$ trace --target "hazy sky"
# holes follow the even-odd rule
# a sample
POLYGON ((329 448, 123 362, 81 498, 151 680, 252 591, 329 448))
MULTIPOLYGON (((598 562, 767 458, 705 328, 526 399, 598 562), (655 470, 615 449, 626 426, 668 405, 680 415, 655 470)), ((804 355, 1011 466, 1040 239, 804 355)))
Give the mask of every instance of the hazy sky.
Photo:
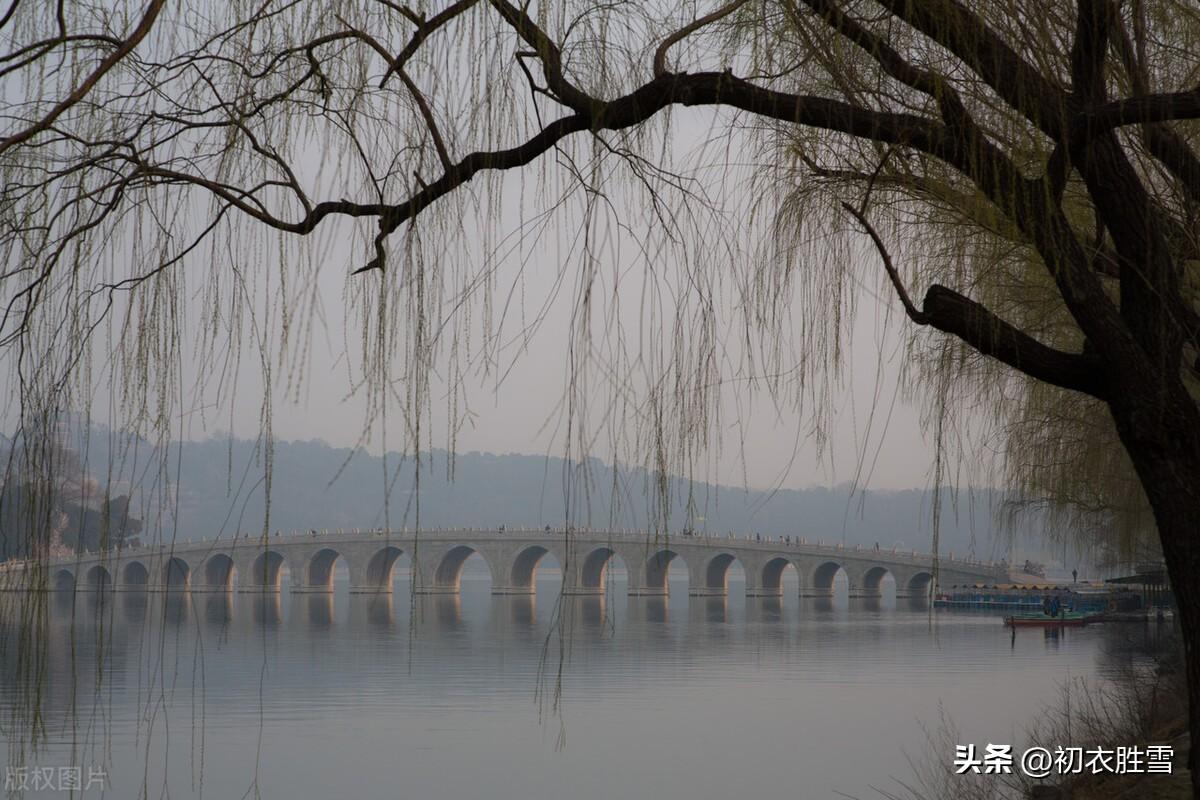
MULTIPOLYGON (((759 488, 829 485, 857 478, 872 488, 925 487, 930 481, 934 450, 920 429, 918 409, 898 395, 900 366, 905 353, 901 334, 909 329, 872 254, 864 251, 857 301, 859 308, 841 386, 827 397, 834 411, 827 450, 819 457, 809 422, 786 406, 779 410, 762 391, 751 397, 744 380, 732 380, 723 388, 720 454, 713 450, 699 466, 698 479, 759 488)), ((456 450, 563 455, 565 438, 564 389, 578 262, 573 236, 580 226, 581 213, 569 207, 554 217, 554 228, 531 247, 496 258, 493 298, 497 306, 508 305, 504 323, 492 323, 502 344, 496 351, 497 367, 488 376, 470 370, 463 383, 470 413, 455 442, 456 450), (531 336, 514 332, 540 313, 545 314, 531 336)), ((320 271, 323 322, 312 335, 309 376, 296 403, 277 389, 273 423, 278 438, 322 440, 347 447, 358 440, 367 403, 360 392, 349 398, 344 359, 356 360, 362 349, 354 334, 344 335, 343 300, 347 269, 362 260, 361 250, 336 241, 320 271)), ((637 241, 640 230, 636 206, 614 212, 630 229, 597 228, 612 239, 596 249, 601 275, 597 316, 612 318, 597 326, 597 351, 610 349, 615 338, 635 349, 653 350, 672 309, 647 311, 647 296, 658 292, 667 306, 681 281, 676 275, 657 275, 648 287, 645 263, 637 241)), ((527 173, 505 177, 503 194, 504 212, 495 234, 502 238, 539 206, 538 190, 527 173), (524 215, 513 209, 524 203, 524 215)), ((258 378, 252 368, 243 370, 235 429, 240 436, 257 431, 258 378)), ((433 446, 447 446, 446 358, 442 358, 431 394, 431 425, 433 446)), ((594 423, 610 403, 607 377, 594 377, 592 386, 596 400, 589 413, 594 423)), ((711 119, 699 114, 675 137, 700 139, 708 135, 711 119)), ((727 304, 716 313, 725 324, 736 318, 733 286, 713 292, 727 304)), ((469 219, 464 225, 464 259, 479 258, 479 241, 469 219)), ((794 315, 782 340, 799 349, 803 325, 794 315)), ((226 426, 220 420, 191 425, 190 436, 203 436, 226 426)), ((593 445, 592 454, 611 459, 611 449, 602 435, 593 445)), ((728 180, 711 184, 711 192, 738 192, 740 187, 728 180)), ((398 418, 393 418, 388 447, 401 446, 398 418)), ((740 351, 735 328, 724 330, 730 351, 740 351)), ((368 274, 349 281, 377 281, 379 276, 368 274)), ((466 313, 481 316, 479 299, 466 313)), ((731 378, 734 366, 722 366, 724 377, 731 378)), ((794 291, 804 292, 802 271, 794 291)))
MULTIPOLYGON (((791 413, 778 411, 765 396, 748 402, 735 386, 730 388, 731 403, 744 403, 739 419, 728 419, 717 473, 702 477, 736 485, 746 482, 753 487, 828 485, 853 479, 861 464, 863 479, 874 488, 925 487, 931 474, 933 449, 920 429, 918 409, 898 395, 899 360, 903 355, 894 317, 888 327, 883 324, 876 299, 868 296, 862 306, 844 389, 831 397, 836 410, 826 454, 818 459, 816 446, 807 435, 808 425, 791 413), (879 410, 872 423, 869 412, 874 401, 879 410), (737 422, 745 428, 739 435, 737 422)), ((567 347, 562 332, 550 323, 535 335, 526 352, 499 386, 477 384, 468 388, 472 421, 458 434, 457 450, 562 455, 562 429, 556 425, 558 401, 563 391, 567 347)), ((274 425, 278 436, 287 439, 319 438, 336 445, 353 445, 365 403, 360 399, 346 399, 344 382, 322 379, 337 354, 322 347, 314 355, 313 377, 301 402, 280 401, 275 407, 274 425)), ((446 421, 445 408, 434 400, 434 431, 443 431, 446 421)), ((244 417, 253 426, 253 409, 247 407, 244 417)))
MULTIPOLYGON (((662 351, 677 303, 690 307, 688 259, 704 262, 716 304, 717 331, 731 360, 718 368, 729 382, 721 388, 720 446, 697 458, 693 478, 756 488, 826 485, 857 479, 870 488, 918 488, 930 484, 934 450, 920 429, 918 410, 897 395, 905 321, 873 255, 864 249, 856 291, 859 310, 841 384, 825 398, 833 412, 826 452, 819 457, 809 422, 786 405, 778 409, 762 391, 751 397, 737 363, 743 349, 738 337, 739 281, 753 273, 754 248, 769 229, 764 223, 748 223, 747 173, 763 166, 730 161, 754 150, 719 133, 707 111, 678 111, 671 139, 678 164, 690 168, 719 210, 687 221, 698 237, 672 250, 656 232, 656 221, 636 188, 614 188, 599 205, 588 248, 583 247, 584 194, 575 190, 551 217, 537 215, 557 202, 563 172, 551 161, 505 175, 500 197, 488 198, 484 183, 472 184, 481 206, 501 209, 489 220, 467 218, 442 241, 426 241, 425 247, 459 263, 441 308, 451 320, 443 335, 459 335, 476 359, 492 340, 495 366, 485 375, 475 363, 461 380, 468 405, 458 409, 463 421, 454 444, 458 451, 564 455, 566 442, 563 404, 571 326, 587 251, 596 274, 594 340, 600 369, 590 379, 589 425, 603 430, 613 378, 602 374, 607 355, 625 349, 644 354, 662 351), (472 292, 470 302, 458 307, 454 294, 485 265, 495 272, 491 288, 472 292), (728 253, 712 246, 727 235, 709 237, 713 225, 725 226, 742 249, 728 253), (511 235, 524 221, 526 237, 518 243, 511 235), (490 312, 482 298, 490 291, 490 312)), ((309 286, 309 274, 290 275, 290 292, 303 299, 300 328, 312 318, 311 347, 276 366, 271 408, 274 434, 281 439, 321 439, 339 447, 359 442, 368 403, 364 390, 351 391, 347 363, 361 369, 361 335, 345 315, 356 285, 379 281, 377 273, 346 278, 349 271, 365 261, 362 239, 344 224, 323 230, 319 271, 309 286), (304 363, 306 377, 298 391, 288 389, 290 364, 304 363)), ((251 348, 245 345, 230 412, 229 385, 210 382, 196 393, 197 366, 186 361, 194 343, 185 343, 184 379, 173 429, 185 438, 201 438, 232 429, 237 436, 254 437, 260 429, 261 367, 251 348), (219 387, 226 393, 220 409, 214 396, 219 387)), ((428 436, 434 446, 449 446, 446 386, 449 364, 443 357, 432 382, 428 436)), ((251 291, 257 304, 278 291, 279 254, 267 247, 247 245, 256 258, 251 291)), ((93 394, 95 418, 116 425, 106 399, 119 391, 98 368, 93 394)), ((210 309, 190 268, 185 329, 191 329, 210 309)), ((778 333, 785 348, 803 349, 807 329, 797 309, 778 333)), ((259 316, 245 342, 277 336, 280 319, 276 313, 259 316)), ((608 459, 614 455, 608 437, 601 435, 589 447, 589 454, 608 459)), ((392 412, 388 449, 404 446, 398 415, 392 412)), ((314 149, 306 169, 319 173, 327 155, 314 149)), ((808 274, 801 268, 790 291, 803 295, 808 274)), ((625 460, 645 456, 627 443, 618 455, 625 460)), ((635 390, 631 415, 646 412, 635 390)), ((99 343, 97 363, 106 364, 106 344, 99 343)), ((384 442, 377 434, 368 445, 377 452, 384 442)), ((632 386, 644 386, 645 375, 632 375, 632 386)))

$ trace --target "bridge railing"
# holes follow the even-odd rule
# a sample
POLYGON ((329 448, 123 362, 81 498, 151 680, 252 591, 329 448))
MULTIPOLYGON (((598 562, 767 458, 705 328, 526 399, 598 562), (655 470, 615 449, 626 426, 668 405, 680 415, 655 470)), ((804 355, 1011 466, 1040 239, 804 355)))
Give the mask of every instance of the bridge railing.
MULTIPOLYGON (((439 528, 423 529, 418 533, 428 535, 465 534, 473 538, 498 538, 575 535, 595 536, 605 540, 620 539, 641 541, 653 536, 670 540, 706 543, 732 542, 774 550, 816 550, 833 554, 852 554, 887 556, 897 560, 928 563, 934 556, 911 549, 907 552, 892 548, 850 546, 840 543, 809 542, 806 537, 763 537, 757 534, 727 532, 723 535, 710 532, 659 534, 643 529, 604 530, 581 527, 540 529, 496 527, 484 529, 472 528, 439 528)), ((285 541, 289 542, 390 535, 408 536, 418 532, 407 529, 352 528, 348 529, 320 529, 277 531, 272 535, 238 533, 230 537, 202 537, 198 540, 153 544, 111 549, 100 552, 89 551, 66 558, 51 559, 56 562, 115 553, 127 556, 156 552, 162 553, 199 544, 285 541)), ((972 558, 956 558, 952 551, 938 558, 944 563, 967 567, 994 568, 1006 565, 972 558)))

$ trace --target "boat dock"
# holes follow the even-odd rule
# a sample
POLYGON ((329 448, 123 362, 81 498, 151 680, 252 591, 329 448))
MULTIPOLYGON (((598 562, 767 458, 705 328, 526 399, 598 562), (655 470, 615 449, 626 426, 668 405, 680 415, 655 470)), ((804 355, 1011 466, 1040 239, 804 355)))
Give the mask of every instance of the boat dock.
POLYGON ((934 596, 934 607, 985 612, 1016 612, 1041 613, 1045 601, 1057 599, 1060 606, 1079 612, 1097 613, 1104 612, 1135 612, 1143 609, 1143 599, 1140 592, 1098 584, 980 584, 952 586, 934 596))

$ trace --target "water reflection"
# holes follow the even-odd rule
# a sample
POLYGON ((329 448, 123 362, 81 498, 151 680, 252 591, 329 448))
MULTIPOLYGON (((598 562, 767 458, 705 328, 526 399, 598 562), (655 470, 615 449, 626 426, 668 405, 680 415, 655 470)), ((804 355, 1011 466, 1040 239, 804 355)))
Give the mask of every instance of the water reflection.
POLYGON ((667 597, 655 596, 630 596, 629 601, 630 612, 628 616, 632 619, 640 619, 647 623, 664 625, 669 622, 669 601, 667 597))
POLYGON ((1047 627, 1042 629, 1044 639, 1048 648, 1056 650, 1060 647, 1062 628, 1047 627))
MULTIPOLYGON (((76 601, 75 593, 72 586, 71 590, 54 591, 49 594, 49 601, 54 610, 58 612, 68 611, 73 608, 76 601)), ((11 601, 16 599, 16 594, 7 599, 11 601)))
MULTIPOLYGON (((696 598, 701 601, 694 604, 694 606, 706 623, 713 624, 722 624, 729 621, 728 614, 729 609, 728 598, 724 596, 715 596, 711 597, 696 598)), ((689 611, 693 606, 689 601, 689 611)))
MULTIPOLYGON (((974 741, 1009 739, 1055 697, 1060 679, 1114 669, 1155 649, 1156 634, 1139 630, 1120 639, 1102 629, 1011 632, 995 617, 931 613, 924 598, 746 597, 735 583, 727 596, 687 596, 686 584, 672 585, 670 597, 626 597, 619 583, 606 595, 558 597, 556 581, 542 582, 537 594, 491 596, 488 582, 464 580, 462 595, 410 595, 403 580, 394 595, 349 594, 343 579, 334 593, 87 593, 46 595, 43 630, 22 639, 22 618, 9 603, 0 618, 0 711, 7 719, 36 693, 48 728, 110 759, 110 773, 138 779, 115 788, 110 796, 135 797, 141 776, 173 797, 196 797, 201 774, 206 797, 241 797, 257 779, 263 796, 302 800, 343 795, 351 773, 359 797, 395 797, 399 780, 406 794, 430 799, 489 796, 518 800, 568 795, 586 800, 620 796, 687 800, 713 796, 863 796, 907 772, 902 743, 911 742, 920 722, 936 726, 939 702, 974 741), (45 646, 40 669, 30 672, 31 640, 45 646)), ((51 741, 40 758, 75 763, 51 741)))
POLYGON ((832 617, 835 611, 835 600, 831 595, 824 597, 818 597, 804 598, 804 604, 815 614, 826 617, 832 617))
POLYGON ((607 630, 611 624, 607 611, 607 598, 603 595, 576 595, 562 598, 564 604, 582 624, 583 629, 592 632, 607 630))
POLYGON ((205 622, 223 627, 227 626, 234 620, 234 598, 231 592, 208 593, 203 599, 205 622))
MULTIPOLYGON (((309 626, 319 629, 330 628, 334 622, 334 597, 332 593, 310 593, 303 595, 302 605, 305 611, 305 620, 309 626)), ((357 604, 360 608, 363 604, 357 604)))
POLYGON ((527 631, 533 629, 537 622, 537 596, 532 594, 526 595, 513 594, 515 595, 498 595, 492 600, 493 620, 494 624, 513 631, 527 631))
POLYGON ((765 596, 761 597, 748 598, 746 604, 746 617, 748 623, 779 623, 783 621, 783 598, 776 596, 765 596))
POLYGON ((282 594, 274 592, 256 592, 241 595, 249 606, 251 611, 253 621, 257 624, 270 628, 278 628, 283 621, 283 615, 282 594))
POLYGON ((462 597, 457 594, 435 594, 433 595, 416 595, 413 601, 415 605, 414 622, 421 634, 451 634, 465 630, 462 608, 462 597))
POLYGON ((915 612, 928 611, 931 607, 930 598, 924 594, 920 596, 913 596, 897 601, 898 607, 915 612))
MULTIPOLYGON (((391 594, 374 594, 366 596, 365 602, 357 604, 358 608, 365 609, 367 622, 372 626, 377 628, 390 629, 396 625, 395 604, 391 594)), ((329 595, 332 607, 333 595, 329 595)))
POLYGON ((192 609, 197 597, 188 593, 178 592, 168 592, 160 596, 163 600, 163 622, 168 627, 183 627, 190 621, 192 609))
POLYGON ((875 613, 881 612, 884 608, 884 600, 880 597, 864 597, 856 599, 858 607, 864 611, 875 613))

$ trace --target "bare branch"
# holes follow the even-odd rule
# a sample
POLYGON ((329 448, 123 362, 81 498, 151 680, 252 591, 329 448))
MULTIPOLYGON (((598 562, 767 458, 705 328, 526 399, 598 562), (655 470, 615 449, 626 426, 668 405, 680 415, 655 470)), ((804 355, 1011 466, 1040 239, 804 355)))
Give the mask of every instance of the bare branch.
MULTIPOLYGON (((439 30, 461 14, 477 4, 480 0, 459 0, 427 21, 405 7, 399 9, 404 16, 417 25, 417 29, 401 52, 391 62, 391 66, 381 79, 379 86, 383 88, 392 74, 398 70, 403 68, 430 35, 439 30)), ((389 7, 396 8, 395 4, 383 0, 389 7)))
POLYGON ((708 14, 694 20, 666 37, 656 50, 653 59, 653 73, 655 77, 662 77, 668 72, 667 57, 670 47, 704 27, 733 13, 743 6, 748 0, 730 0, 732 1, 708 14))
POLYGON ((27 141, 51 127, 62 114, 85 97, 99 81, 106 74, 138 45, 152 29, 159 14, 165 4, 165 0, 151 0, 145 13, 138 24, 116 50, 108 56, 66 97, 54 106, 48 113, 35 123, 16 133, 0 141, 0 155, 12 147, 27 141))
POLYGON ((561 103, 579 113, 590 113, 590 107, 597 102, 566 78, 563 68, 561 51, 549 36, 522 10, 503 0, 489 0, 493 6, 526 43, 536 51, 543 65, 544 76, 549 89, 561 103))
POLYGON ((412 96, 426 124, 437 153, 444 169, 449 170, 453 168, 450 156, 439 130, 431 109, 423 94, 404 69, 400 68, 398 72, 402 81, 412 96))
POLYGON ((918 325, 929 326, 958 337, 972 348, 1040 381, 1100 398, 1104 398, 1105 388, 1102 362, 1091 353, 1072 354, 1048 347, 994 314, 984 306, 942 285, 933 284, 927 292, 921 309, 917 309, 908 294, 884 243, 864 214, 846 202, 842 207, 857 219, 871 238, 883 262, 888 275, 908 317, 918 325))
POLYGON ((1149 94, 1109 102, 1087 113, 1087 126, 1094 131, 1106 130, 1129 125, 1200 119, 1200 88, 1189 91, 1149 94))
POLYGON ((912 302, 899 274, 881 238, 863 213, 848 203, 843 202, 842 207, 857 219, 872 240, 883 261, 888 276, 909 318, 920 325, 929 325, 931 320, 912 302))
POLYGON ((1063 139, 1067 105, 1065 93, 1024 59, 976 14, 957 0, 878 0, 893 14, 948 50, 965 63, 1015 110, 1053 139, 1063 139))
MULTIPOLYGON (((1200 158, 1183 138, 1167 124, 1143 124, 1142 132, 1149 150, 1171 173, 1194 203, 1200 203, 1200 158)), ((1122 20, 1118 17, 1116 23, 1120 35, 1115 38, 1117 50, 1137 96, 1145 96, 1150 94, 1149 80, 1144 63, 1139 59, 1138 53, 1122 20)))

